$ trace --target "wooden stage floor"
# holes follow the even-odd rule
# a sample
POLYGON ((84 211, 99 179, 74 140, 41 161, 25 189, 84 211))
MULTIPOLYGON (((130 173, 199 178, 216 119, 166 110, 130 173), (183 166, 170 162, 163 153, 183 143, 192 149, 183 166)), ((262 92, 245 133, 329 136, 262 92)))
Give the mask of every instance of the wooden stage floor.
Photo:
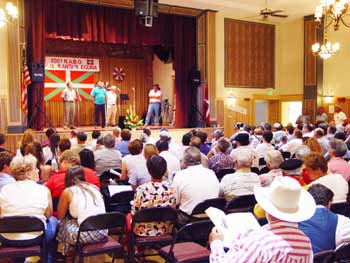
MULTIPOLYGON (((151 130, 152 134, 151 136, 155 139, 159 138, 160 128, 167 128, 173 141, 181 144, 183 134, 195 128, 175 128, 170 126, 148 126, 151 130)), ((21 138, 23 134, 6 134, 6 139, 5 148, 9 150, 14 153, 15 153, 18 146, 17 145, 21 138)), ((94 129, 94 126, 83 126, 79 127, 76 127, 77 130, 86 132, 88 135, 88 140, 92 139, 91 138, 91 134, 94 129)), ((69 138, 71 129, 64 129, 61 127, 56 128, 56 129, 62 138, 69 138)), ((35 140, 39 142, 43 142, 46 138, 44 130, 42 131, 35 131, 35 140)), ((204 131, 208 134, 208 141, 211 141, 213 131, 218 128, 211 127, 209 128, 196 128, 196 129, 204 131)), ((140 137, 140 135, 142 132, 142 127, 132 131, 132 140, 140 137)), ((102 134, 106 134, 112 132, 114 128, 112 127, 100 128, 100 127, 96 130, 100 130, 102 134)))

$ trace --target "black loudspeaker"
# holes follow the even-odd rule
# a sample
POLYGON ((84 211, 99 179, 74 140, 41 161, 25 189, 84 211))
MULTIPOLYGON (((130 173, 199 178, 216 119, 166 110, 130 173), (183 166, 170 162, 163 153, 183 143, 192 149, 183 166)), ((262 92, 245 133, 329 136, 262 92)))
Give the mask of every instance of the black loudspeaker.
POLYGON ((135 0, 134 2, 135 12, 137 16, 145 17, 150 16, 154 17, 158 17, 158 0, 135 0))
POLYGON ((192 77, 191 79, 193 87, 198 87, 201 83, 201 75, 199 70, 193 70, 192 73, 192 77))
POLYGON ((118 122, 118 126, 122 129, 126 128, 125 127, 124 123, 125 119, 125 116, 119 116, 118 122))
POLYGON ((44 82, 45 78, 45 70, 44 63, 32 63, 31 66, 31 81, 34 82, 44 82))

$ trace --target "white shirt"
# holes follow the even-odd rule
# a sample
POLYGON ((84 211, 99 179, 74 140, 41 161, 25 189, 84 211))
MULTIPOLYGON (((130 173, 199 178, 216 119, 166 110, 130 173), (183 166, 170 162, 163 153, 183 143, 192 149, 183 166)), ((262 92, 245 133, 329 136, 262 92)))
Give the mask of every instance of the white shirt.
POLYGON ((152 89, 149 93, 149 103, 151 104, 156 103, 160 103, 161 101, 161 92, 160 90, 154 91, 154 89, 152 89), (158 98, 153 98, 153 97, 157 97, 158 98))
POLYGON ((77 186, 72 186, 69 188, 72 193, 72 199, 69 205, 69 211, 72 217, 77 219, 79 225, 88 217, 99 214, 102 214, 106 212, 104 202, 101 194, 99 190, 93 185, 86 183, 83 186, 88 188, 94 195, 94 197, 88 192, 83 190, 77 186))
POLYGON ((148 171, 146 164, 146 160, 143 154, 142 153, 137 155, 133 155, 129 154, 123 157, 122 161, 126 164, 127 169, 127 173, 129 180, 128 182, 132 185, 137 186, 141 185, 150 181, 151 181, 151 177, 148 171))
POLYGON ((181 161, 183 158, 183 148, 178 144, 171 141, 169 144, 169 152, 170 152, 175 156, 181 161))
POLYGON ((293 155, 298 147, 303 144, 302 139, 296 138, 295 138, 291 140, 281 147, 281 150, 285 152, 289 152, 293 155))
POLYGON ((223 177, 220 184, 220 195, 224 195, 226 200, 230 201, 238 196, 250 195, 254 195, 254 186, 261 186, 260 180, 259 176, 255 173, 250 172, 246 172, 238 170, 238 171, 232 174, 228 174, 223 177))
POLYGON ((344 112, 342 111, 338 112, 340 113, 334 113, 334 121, 336 125, 343 125, 345 120, 347 120, 347 118, 344 112))
POLYGON ((77 139, 77 137, 72 137, 74 138, 70 138, 71 146, 77 145, 78 144, 77 139))
MULTIPOLYGON (((33 181, 29 180, 22 181, 17 181, 13 183, 5 185, 1 190, 0 194, 0 198, 1 216, 34 216, 40 219, 45 223, 46 221, 45 212, 49 204, 48 195, 49 197, 49 190, 48 188, 33 181)), ((31 233, 2 234, 9 239, 16 240, 30 239, 39 235, 39 233, 31 233)))
POLYGON ((68 87, 66 88, 62 91, 62 93, 61 97, 62 97, 64 101, 74 102, 75 101, 77 97, 76 95, 76 91, 73 89, 69 89, 68 87))
POLYGON ((342 215, 337 214, 338 218, 338 221, 336 229, 336 247, 337 247, 342 244, 350 242, 350 219, 342 215))
POLYGON ((323 176, 316 180, 311 183, 310 185, 319 184, 326 186, 328 188, 333 191, 334 195, 333 199, 333 203, 335 203, 346 202, 347 198, 348 190, 349 192, 348 182, 344 179, 342 175, 338 174, 328 174, 324 176, 323 176))
POLYGON ((96 149, 96 147, 97 139, 93 139, 91 140, 87 143, 85 148, 91 150, 91 151, 95 151, 96 149))
POLYGON ((203 167, 202 165, 197 165, 195 166, 191 166, 185 169, 178 172, 174 177, 172 185, 174 189, 176 200, 179 205, 180 210, 190 215, 195 206, 201 202, 207 199, 216 198, 219 196, 219 191, 220 185, 218 179, 213 171, 203 167))
POLYGON ((230 156, 233 158, 234 162, 237 160, 237 156, 241 153, 239 152, 245 149, 249 149, 251 151, 252 159, 252 167, 258 167, 259 165, 259 156, 256 150, 254 149, 249 145, 245 146, 240 146, 236 148, 231 151, 230 156))
POLYGON ((115 105, 116 103, 117 96, 115 92, 113 91, 107 91, 107 105, 115 105))
POLYGON ((256 146, 256 150, 259 156, 259 158, 264 158, 266 153, 271 150, 274 150, 274 147, 269 143, 264 142, 260 144, 259 143, 257 147, 256 146))
POLYGON ((172 182, 174 174, 181 170, 180 162, 178 158, 168 151, 162 151, 159 155, 164 158, 167 164, 168 178, 169 182, 172 182))

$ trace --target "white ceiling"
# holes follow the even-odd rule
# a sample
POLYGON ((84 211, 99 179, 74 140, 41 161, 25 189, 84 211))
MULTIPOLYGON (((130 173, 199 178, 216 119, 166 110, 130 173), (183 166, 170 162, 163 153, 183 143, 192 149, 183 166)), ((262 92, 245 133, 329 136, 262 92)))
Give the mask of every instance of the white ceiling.
MULTIPOLYGON (((258 14, 260 10, 266 7, 270 8, 274 10, 280 9, 285 11, 285 13, 289 15, 288 20, 299 18, 304 16, 309 15, 314 13, 315 6, 319 3, 320 0, 268 0, 266 5, 264 0, 160 0, 160 2, 165 4, 182 6, 203 9, 211 9, 219 11, 229 15, 236 16, 239 18, 249 18, 258 14)), ((282 21, 286 19, 273 18, 273 21, 282 21)))

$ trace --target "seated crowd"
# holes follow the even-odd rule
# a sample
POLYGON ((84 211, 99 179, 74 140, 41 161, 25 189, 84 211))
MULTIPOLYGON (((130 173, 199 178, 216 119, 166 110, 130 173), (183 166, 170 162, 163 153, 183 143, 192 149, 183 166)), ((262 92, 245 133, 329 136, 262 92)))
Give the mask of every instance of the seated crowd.
MULTIPOLYGON (((153 207, 170 207, 177 210, 177 228, 193 220, 192 212, 198 204, 208 199, 223 198, 228 203, 242 196, 255 196, 256 202, 254 213, 257 219, 266 218, 267 223, 259 229, 236 237, 234 242, 229 246, 223 242, 223 233, 215 227, 209 236, 211 263, 240 262, 312 262, 314 254, 327 250, 333 250, 341 244, 350 243, 350 218, 330 211, 331 204, 348 203, 350 171, 349 156, 350 127, 334 126, 319 121, 316 128, 308 122, 303 125, 301 121, 296 127, 264 123, 257 127, 245 126, 227 139, 219 128, 214 131, 210 143, 206 132, 193 130, 183 135, 182 145, 171 139, 169 130, 161 129, 159 138, 153 138, 150 129, 145 128, 139 138, 133 138, 129 130, 117 128, 111 133, 102 134, 97 130, 93 131, 91 140, 84 132, 73 130, 70 138, 63 138, 52 127, 46 131, 47 140, 42 143, 35 141, 34 132, 29 129, 24 132, 15 155, 5 149, 6 136, 0 133, 0 216, 34 216, 40 218, 45 224, 46 241, 49 245, 48 262, 54 262, 53 255, 58 251, 63 255, 71 255, 78 238, 79 226, 88 217, 104 213, 108 210, 103 190, 106 183, 101 179, 107 174, 113 173, 118 178, 106 184, 127 184, 135 192, 130 211, 126 218, 127 232, 133 231, 140 236, 155 236, 172 232, 172 226, 167 222, 154 222, 146 224, 138 224, 131 230, 132 217, 143 209, 153 207)), ((84 231, 80 236, 80 241, 85 244, 104 242, 108 235, 108 230, 84 231)), ((25 244, 28 235, 18 234, 0 234, 0 242, 8 246, 25 244)), ((39 234, 31 233, 30 238, 39 234)))

